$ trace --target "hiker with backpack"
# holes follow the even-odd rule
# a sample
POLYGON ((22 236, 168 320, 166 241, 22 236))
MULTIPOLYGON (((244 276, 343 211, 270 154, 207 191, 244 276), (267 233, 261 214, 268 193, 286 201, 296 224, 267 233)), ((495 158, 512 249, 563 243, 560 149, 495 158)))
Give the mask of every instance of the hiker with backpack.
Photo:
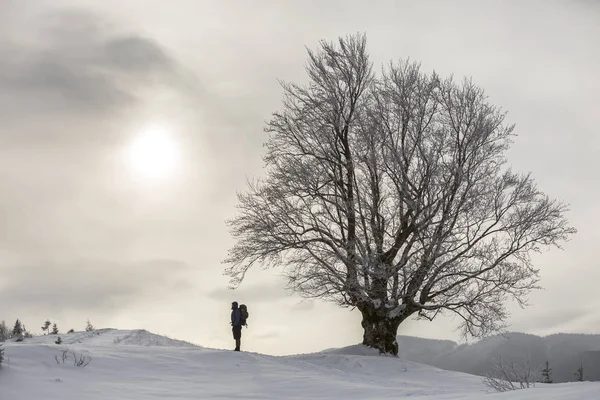
POLYGON ((233 336, 235 340, 236 344, 235 351, 240 351, 241 341, 241 336, 242 326, 247 326, 248 311, 246 305, 243 304, 238 307, 238 304, 235 300, 232 304, 231 321, 233 336))

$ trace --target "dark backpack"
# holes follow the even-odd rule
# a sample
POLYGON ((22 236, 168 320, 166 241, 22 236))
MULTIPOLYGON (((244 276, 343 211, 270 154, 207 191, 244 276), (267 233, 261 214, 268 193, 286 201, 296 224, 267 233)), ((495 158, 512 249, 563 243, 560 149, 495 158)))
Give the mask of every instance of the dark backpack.
POLYGON ((247 320, 249 316, 249 314, 247 310, 247 306, 245 304, 241 304, 239 307, 240 311, 240 325, 244 326, 247 325, 247 320))

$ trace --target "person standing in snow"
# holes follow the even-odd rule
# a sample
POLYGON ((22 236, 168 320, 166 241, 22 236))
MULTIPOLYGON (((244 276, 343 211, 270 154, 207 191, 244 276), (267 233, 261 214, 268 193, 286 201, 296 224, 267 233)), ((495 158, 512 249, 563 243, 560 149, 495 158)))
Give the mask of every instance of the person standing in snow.
POLYGON ((231 321, 233 336, 236 344, 235 351, 240 351, 241 342, 242 320, 241 311, 238 307, 238 303, 235 301, 232 302, 231 321))

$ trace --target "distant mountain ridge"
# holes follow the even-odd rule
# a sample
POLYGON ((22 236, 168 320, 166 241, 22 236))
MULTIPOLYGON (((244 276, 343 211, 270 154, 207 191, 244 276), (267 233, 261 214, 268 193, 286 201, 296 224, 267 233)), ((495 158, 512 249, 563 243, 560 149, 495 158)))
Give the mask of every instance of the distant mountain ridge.
POLYGON ((585 380, 600 381, 600 334, 572 334, 562 333, 549 335, 544 337, 516 332, 511 332, 503 335, 496 335, 472 344, 461 344, 448 340, 427 339, 409 336, 398 336, 399 356, 408 360, 433 366, 447 370, 462 372, 478 375, 483 375, 492 368, 495 357, 500 356, 507 360, 529 358, 532 366, 536 371, 540 371, 547 360, 552 370, 552 377, 555 383, 575 381, 574 373, 583 362, 585 380))

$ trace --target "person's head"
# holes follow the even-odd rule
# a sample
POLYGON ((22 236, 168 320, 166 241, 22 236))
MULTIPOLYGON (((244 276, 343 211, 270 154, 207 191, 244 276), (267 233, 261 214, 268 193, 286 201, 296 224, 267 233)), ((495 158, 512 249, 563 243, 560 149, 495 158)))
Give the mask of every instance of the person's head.
POLYGON ((232 301, 232 307, 230 308, 234 309, 238 308, 238 304, 235 300, 233 303, 232 301))

